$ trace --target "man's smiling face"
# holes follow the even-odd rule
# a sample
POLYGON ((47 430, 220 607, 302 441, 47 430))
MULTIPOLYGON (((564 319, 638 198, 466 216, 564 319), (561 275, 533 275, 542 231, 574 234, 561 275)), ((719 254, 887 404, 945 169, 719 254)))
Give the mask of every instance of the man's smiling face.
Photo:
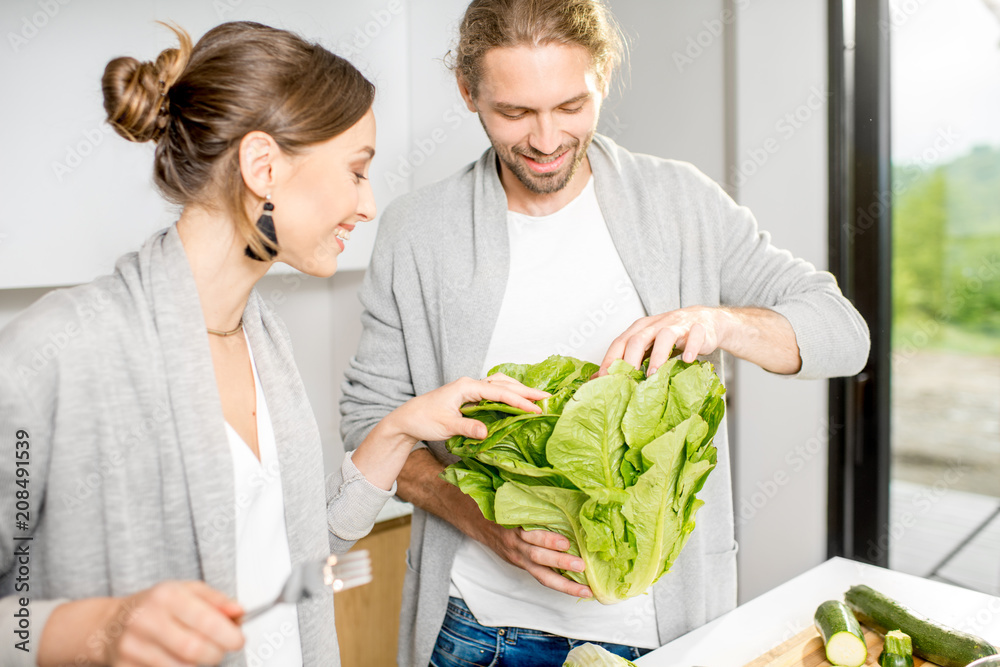
MULTIPOLYGON (((481 122, 501 162, 501 169, 513 175, 524 189, 538 196, 559 192, 570 183, 583 161, 596 129, 604 94, 589 53, 582 46, 550 43, 538 46, 499 47, 489 50, 483 58, 483 71, 474 100, 465 86, 460 87, 471 110, 478 111, 481 122)), ((503 178, 506 187, 511 179, 503 178)))

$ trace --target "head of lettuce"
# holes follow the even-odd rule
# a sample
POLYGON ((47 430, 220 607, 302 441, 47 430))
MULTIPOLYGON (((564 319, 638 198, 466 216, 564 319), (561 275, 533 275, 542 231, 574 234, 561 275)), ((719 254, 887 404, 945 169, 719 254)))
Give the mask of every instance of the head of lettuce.
POLYGON ((674 563, 695 526, 694 516, 703 502, 695 497, 716 465, 716 449, 711 443, 725 412, 724 389, 709 362, 686 363, 673 357, 649 377, 620 359, 611 366, 607 375, 590 380, 599 366, 569 357, 553 356, 538 364, 500 364, 489 373, 503 373, 527 385, 550 392, 551 397, 538 402, 542 414, 526 413, 506 405, 484 401, 464 406, 462 412, 487 424, 489 434, 483 441, 457 436, 448 441, 448 450, 462 459, 445 469, 443 477, 473 498, 486 518, 504 526, 547 530, 564 535, 571 542, 569 552, 585 560, 585 572, 560 571, 565 576, 590 587, 596 599, 608 605, 646 592, 674 563))

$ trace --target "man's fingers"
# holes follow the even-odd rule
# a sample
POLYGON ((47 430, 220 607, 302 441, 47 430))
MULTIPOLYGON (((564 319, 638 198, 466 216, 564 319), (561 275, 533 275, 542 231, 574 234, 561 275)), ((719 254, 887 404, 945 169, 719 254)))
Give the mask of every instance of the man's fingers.
POLYGON ((558 533, 544 530, 529 530, 519 529, 519 535, 523 541, 533 545, 559 551, 564 551, 570 547, 570 542, 566 537, 558 533))
POLYGON ((575 597, 586 598, 592 597, 592 592, 588 587, 571 580, 559 574, 550 568, 537 565, 532 565, 525 569, 541 584, 552 589, 575 597))
MULTIPOLYGON (((612 342, 602 361, 598 372, 594 377, 606 375, 611 364, 618 359, 630 360, 630 346, 639 345, 643 346, 642 352, 639 356, 638 364, 644 357, 648 342, 644 344, 640 341, 648 330, 647 322, 648 318, 641 318, 635 322, 612 342), (636 341, 637 336, 640 340, 636 341)), ((632 364, 637 367, 637 364, 632 364)))
POLYGON ((696 323, 691 328, 686 338, 682 360, 688 363, 694 362, 696 358, 701 351, 706 339, 706 331, 702 325, 696 323))
POLYGON ((627 344, 633 337, 644 325, 644 317, 631 325, 620 335, 613 340, 609 348, 601 362, 599 370, 594 376, 601 376, 606 375, 610 366, 615 360, 623 358, 627 344))
POLYGON ((528 546, 526 556, 533 563, 547 567, 578 572, 583 572, 585 568, 585 562, 580 558, 562 551, 558 551, 536 546, 528 546))
POLYGON ((528 544, 527 555, 532 562, 549 567, 582 572, 585 566, 583 559, 579 557, 565 552, 570 546, 569 540, 563 536, 552 532, 540 530, 526 531, 522 529, 520 535, 523 541, 528 544))
POLYGON ((655 339, 649 359, 648 371, 647 375, 651 375, 668 360, 671 352, 674 348, 674 340, 672 336, 660 335, 655 339))
MULTIPOLYGON (((657 337, 657 331, 651 328, 647 328, 632 336, 626 345, 622 359, 635 368, 639 368, 649 349, 657 337)), ((669 334, 669 330, 659 332, 660 335, 669 334)))

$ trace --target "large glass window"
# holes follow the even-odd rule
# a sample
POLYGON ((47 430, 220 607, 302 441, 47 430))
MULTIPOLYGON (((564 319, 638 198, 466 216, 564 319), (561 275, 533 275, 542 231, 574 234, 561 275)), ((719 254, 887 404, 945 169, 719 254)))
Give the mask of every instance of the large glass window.
POLYGON ((1000 595, 1000 2, 996 0, 890 0, 889 20, 882 27, 889 35, 891 60, 892 272, 891 477, 890 487, 889 566, 894 569, 947 581, 1000 595))

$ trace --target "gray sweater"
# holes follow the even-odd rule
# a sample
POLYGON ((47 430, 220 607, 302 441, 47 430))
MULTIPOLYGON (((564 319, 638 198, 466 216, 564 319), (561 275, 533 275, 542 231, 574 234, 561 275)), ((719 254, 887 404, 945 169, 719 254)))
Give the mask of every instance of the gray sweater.
MULTIPOLYGON (((506 197, 497 174, 495 153, 488 149, 480 159, 452 177, 397 199, 382 216, 372 261, 362 289, 363 334, 344 386, 342 431, 347 448, 355 448, 381 417, 404 401, 457 378, 479 375, 504 294, 509 264, 506 197)), ((833 277, 773 246, 747 209, 736 205, 718 185, 688 164, 627 152, 605 137, 597 136, 588 152, 598 199, 613 242, 648 314, 660 313, 691 305, 768 307, 786 317, 794 329, 803 362, 798 377, 819 378, 857 373, 866 361, 869 345, 867 325, 840 292, 833 277)), ((724 423, 715 439, 719 463, 699 496, 707 502, 697 515, 697 527, 674 567, 653 587, 660 643, 664 643, 703 624, 736 606, 736 551, 728 444, 724 423)), ((444 519, 415 510, 400 630, 399 665, 426 667, 446 610, 451 565, 463 535, 444 519)), ((555 298, 573 285, 539 286, 539 298, 555 298)), ((427 443, 436 456, 447 463, 454 460, 441 443, 427 443)), ((719 353, 707 357, 723 375, 719 353)))
MULTIPOLYGON (((41 635, 52 609, 66 600, 100 596, 126 596, 168 579, 198 579, 236 598, 235 492, 231 456, 198 294, 175 226, 154 235, 140 251, 120 258, 115 273, 83 286, 49 293, 0 332, 0 666, 35 665, 41 635), (29 653, 14 648, 21 597, 30 598, 29 653), (18 479, 27 479, 26 530, 15 523, 18 479), (18 476, 15 452, 26 452, 29 476, 18 476), (14 550, 28 547, 27 558, 14 550)), ((348 459, 340 472, 324 480, 319 432, 292 356, 289 337, 282 323, 253 291, 243 316, 277 441, 291 564, 325 557, 332 551, 343 551, 369 531, 377 513, 390 494, 369 484, 348 459)), ((304 664, 339 665, 332 595, 299 605, 298 614, 304 664)), ((243 652, 227 655, 226 665, 246 665, 243 652)))

